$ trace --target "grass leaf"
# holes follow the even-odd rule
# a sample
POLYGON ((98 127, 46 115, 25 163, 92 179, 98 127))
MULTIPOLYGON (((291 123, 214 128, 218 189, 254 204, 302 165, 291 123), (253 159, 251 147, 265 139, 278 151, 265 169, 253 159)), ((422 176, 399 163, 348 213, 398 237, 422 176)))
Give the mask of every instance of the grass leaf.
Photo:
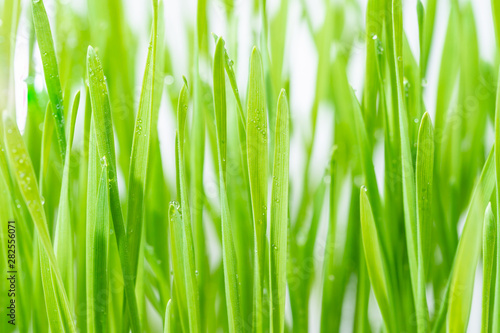
POLYGON ((65 128, 62 91, 57 62, 52 35, 46 11, 42 0, 33 0, 32 5, 33 21, 39 48, 42 59, 45 80, 52 108, 52 114, 54 118, 60 153, 63 161, 65 160, 66 146, 65 128))
POLYGON ((66 154, 66 159, 64 163, 63 177, 60 195, 59 208, 57 216, 57 220, 54 245, 54 249, 70 304, 74 304, 74 297, 73 293, 74 285, 74 277, 73 256, 74 248, 72 240, 73 238, 72 223, 70 207, 70 184, 71 151, 74 134, 78 108, 80 100, 80 91, 75 97, 71 114, 71 121, 69 131, 69 135, 66 154))
MULTIPOLYGON (((496 218, 497 226, 497 239, 496 256, 497 260, 496 264, 496 275, 494 304, 492 316, 493 319, 492 324, 492 330, 495 332, 500 330, 500 225, 499 227, 500 219, 500 215, 497 210, 496 218)), ((498 210, 500 199, 500 129, 500 84, 497 84, 496 108, 495 111, 495 146, 494 150, 495 168, 496 194, 496 206, 498 210)), ((500 21, 495 23, 500 24, 500 21)), ((500 36, 496 37, 500 38, 500 36)), ((500 46, 500 39, 499 44, 500 46)))
MULTIPOLYGON (((496 253, 496 247, 497 229, 496 220, 491 207, 491 202, 486 209, 483 231, 483 281, 482 304, 481 332, 489 332, 490 322, 490 299, 493 276, 494 261, 496 253)), ((494 283, 493 286, 495 288, 494 283)))
POLYGON ((389 281, 388 281, 386 265, 383 258, 381 246, 370 203, 367 193, 367 189, 363 186, 360 191, 361 233, 364 252, 370 280, 378 304, 381 311, 384 322, 388 331, 392 331, 394 320, 391 307, 391 303, 389 297, 389 281))
POLYGON ((156 80, 156 62, 158 43, 158 0, 153 0, 153 23, 150 43, 145 70, 138 112, 136 117, 129 172, 127 218, 127 234, 129 242, 131 268, 134 279, 136 279, 140 245, 143 226, 146 184, 146 179, 148 172, 148 167, 151 131, 157 129, 151 127, 155 93, 155 87, 158 83, 156 80))
POLYGON ((108 286, 109 282, 108 271, 108 255, 109 233, 109 192, 107 174, 107 166, 103 166, 101 173, 97 198, 96 219, 94 227, 93 247, 94 255, 93 284, 94 282, 94 311, 96 332, 107 332, 108 308, 108 286))
POLYGON ((226 161, 227 149, 226 145, 227 137, 226 90, 225 83, 224 60, 225 51, 224 46, 224 41, 218 37, 214 58, 214 74, 213 78, 214 86, 214 107, 216 119, 217 149, 218 155, 219 183, 221 203, 222 244, 226 301, 228 316, 229 332, 238 332, 241 330, 240 305, 240 294, 239 290, 237 261, 234 243, 234 236, 231 225, 232 221, 230 216, 229 207, 226 189, 226 161))
POLYGON ((129 314, 131 318, 132 332, 140 332, 140 322, 134 288, 134 281, 130 264, 129 248, 121 207, 118 188, 115 151, 111 115, 108 92, 101 64, 93 48, 89 45, 87 56, 87 67, 89 83, 89 88, 93 113, 96 139, 99 156, 102 164, 107 166, 110 191, 110 204, 111 212, 124 280, 129 314))
POLYGON ((190 332, 198 332, 201 330, 200 325, 200 316, 199 293, 197 284, 193 235, 191 218, 187 188, 187 184, 185 172, 184 159, 184 139, 185 123, 188 107, 188 90, 186 81, 185 81, 179 96, 177 111, 178 121, 178 128, 179 138, 177 142, 178 158, 178 172, 182 213, 182 221, 184 233, 183 236, 183 249, 185 278, 186 290, 190 332))
POLYGON ((25 145, 18 128, 13 120, 5 112, 3 115, 3 122, 6 147, 11 166, 25 202, 38 232, 40 243, 40 253, 41 269, 43 272, 44 290, 47 294, 45 302, 57 299, 57 302, 49 303, 50 305, 47 310, 51 319, 48 319, 57 327, 64 327, 65 330, 74 332, 75 328, 71 315, 68 298, 64 288, 64 286, 50 238, 49 232, 40 194, 37 186, 35 173, 25 145))
POLYGON ((289 142, 289 116, 288 103, 285 90, 282 90, 278 99, 276 127, 273 179, 271 199, 270 240, 270 268, 269 272, 271 305, 271 332, 284 332, 285 307, 286 291, 286 267, 287 245, 288 209, 289 142))
POLYGON ((426 296, 426 279, 428 270, 430 266, 431 251, 432 219, 431 207, 432 199, 433 170, 434 160, 434 139, 432 125, 428 113, 425 113, 422 118, 418 134, 416 165, 416 185, 417 207, 417 232, 418 254, 418 292, 415 296, 417 299, 417 314, 419 331, 426 332, 429 330, 429 317, 426 296))
POLYGON ((447 315, 447 330, 450 332, 464 332, 467 328, 469 319, 472 300, 472 294, 477 263, 481 252, 481 237, 485 210, 493 191, 495 183, 493 148, 483 168, 479 182, 476 186, 467 215, 455 258, 452 275, 449 298, 449 305, 447 315))
POLYGON ((172 299, 170 299, 167 304, 166 310, 165 313, 164 329, 163 332, 166 333, 170 333, 171 331, 170 323, 170 319, 172 315, 172 309, 171 302, 172 304, 172 299))
POLYGON ((177 310, 179 314, 182 329, 185 333, 189 330, 186 293, 184 265, 183 250, 183 239, 182 218, 179 210, 180 206, 177 202, 171 202, 169 209, 169 224, 170 248, 173 277, 173 293, 174 301, 177 305, 177 310))
POLYGON ((264 271, 266 251, 267 207, 267 194, 268 156, 267 133, 267 118, 263 68, 260 52, 254 46, 250 61, 250 70, 248 94, 247 117, 247 143, 248 165, 253 216, 255 244, 254 273, 254 328, 256 332, 262 332, 263 328, 263 299, 262 290, 264 283, 264 271))

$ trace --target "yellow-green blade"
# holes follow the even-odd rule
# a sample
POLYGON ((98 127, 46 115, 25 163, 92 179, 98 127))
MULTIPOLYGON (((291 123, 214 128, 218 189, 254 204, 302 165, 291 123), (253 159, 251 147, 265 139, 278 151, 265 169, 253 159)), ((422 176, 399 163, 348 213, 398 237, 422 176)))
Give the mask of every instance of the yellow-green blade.
POLYGON ((381 311, 384 322, 388 331, 393 329, 393 322, 396 318, 393 318, 389 296, 389 282, 387 276, 386 265, 383 258, 381 246, 370 203, 367 193, 367 189, 363 186, 360 191, 360 207, 361 233, 364 252, 370 280, 377 302, 381 311))
POLYGON ((490 202, 486 209, 483 230, 483 279, 482 302, 481 331, 482 333, 486 333, 490 331, 491 324, 490 313, 491 306, 490 302, 491 290, 496 287, 493 281, 493 275, 494 261, 496 253, 496 248, 497 230, 496 219, 493 213, 490 202))
POLYGON ((448 312, 447 313, 447 328, 448 332, 462 332, 466 331, 469 320, 472 301, 472 295, 477 263, 481 252, 482 232, 485 209, 493 192, 495 184, 495 172, 494 155, 493 148, 484 166, 479 182, 476 186, 469 208, 455 258, 453 268, 450 288, 448 312))
POLYGON ((271 200, 270 233, 270 272, 269 278, 270 284, 271 332, 284 332, 285 307, 286 291, 286 268, 287 246, 288 208, 289 158, 289 114, 288 103, 285 90, 282 90, 278 99, 275 138, 274 165, 271 200))
MULTIPOLYGON (((495 332, 500 330, 500 229, 499 225, 500 221, 500 215, 497 210, 496 218, 497 228, 496 265, 496 275, 494 304, 492 316, 493 319, 492 324, 492 330, 495 332)), ((496 192, 496 205, 498 210, 500 199, 499 195, 500 193, 500 83, 497 87, 495 119, 495 146, 494 150, 495 170, 496 192)), ((495 23, 500 24, 500 21, 495 23)), ((500 46, 500 39, 499 44, 500 46)))
POLYGON ((188 99, 188 90, 186 80, 180 92, 177 109, 179 141, 177 141, 178 161, 178 173, 180 192, 182 214, 183 234, 183 251, 182 251, 185 276, 185 280, 188 312, 190 332, 201 332, 200 321, 200 313, 199 294, 196 273, 193 233, 189 202, 189 196, 186 177, 186 171, 184 160, 184 141, 185 121, 187 114, 189 100, 188 99))
POLYGON ((247 112, 247 146, 248 166, 255 238, 254 270, 254 328, 256 332, 262 332, 263 309, 262 290, 264 282, 264 271, 266 247, 267 211, 268 161, 267 126, 267 118, 263 67, 260 53, 255 46, 252 52, 250 62, 250 67, 247 112))
POLYGON ((163 41, 158 41, 158 27, 159 15, 163 14, 158 12, 159 5, 158 0, 153 0, 153 24, 151 33, 151 37, 145 70, 138 112, 136 117, 130 161, 128 190, 127 223, 127 235, 129 242, 131 268, 134 280, 137 274, 141 238, 143 226, 143 222, 145 205, 144 201, 146 188, 146 180, 148 172, 148 161, 150 146, 151 131, 157 130, 151 127, 155 93, 155 86, 159 84, 156 80, 156 61, 159 44, 163 41))
POLYGON ((177 305, 177 309, 176 313, 178 313, 180 318, 178 320, 181 324, 183 331, 187 332, 189 327, 188 320, 187 303, 186 292, 185 279, 183 252, 183 239, 182 218, 179 210, 180 206, 177 202, 171 202, 169 208, 169 240, 172 266, 173 280, 173 295, 175 302, 177 305))
POLYGON ((75 128, 75 125, 80 98, 80 91, 75 97, 70 117, 71 121, 70 123, 68 143, 66 149, 66 159, 64 163, 63 177, 60 196, 54 244, 54 249, 68 297, 70 304, 74 304, 74 273, 73 256, 74 248, 71 240, 73 236, 70 204, 71 200, 70 193, 70 178, 71 152, 75 128))
POLYGON ((129 249, 119 195, 116 167, 116 162, 111 112, 106 82, 104 76, 103 69, 95 51, 91 46, 89 46, 87 56, 87 66, 88 76, 96 139, 99 157, 102 163, 108 165, 108 179, 110 190, 110 202, 111 212, 124 280, 129 314, 131 318, 132 332, 140 332, 140 322, 134 288, 134 281, 131 268, 129 249))
POLYGON ((59 73, 52 35, 46 11, 42 0, 33 0, 32 5, 33 21, 40 53, 41 54, 45 80, 52 108, 52 114, 54 118, 60 152, 63 162, 65 159, 66 147, 65 126, 63 104, 63 98, 61 84, 59 77, 59 73))
POLYGON ((3 122, 5 146, 12 169, 15 174, 13 176, 18 184, 22 195, 26 204, 39 236, 40 244, 40 252, 41 268, 46 275, 42 278, 44 282, 44 288, 48 293, 50 288, 50 297, 58 300, 47 307, 47 311, 60 313, 56 317, 61 315, 61 321, 49 319, 54 323, 57 322, 69 331, 74 332, 75 328, 71 314, 68 298, 64 288, 64 284, 60 273, 48 230, 46 218, 37 184, 33 166, 28 154, 28 152, 18 128, 13 120, 5 112, 3 115, 3 122))
POLYGON ((426 279, 428 270, 430 266, 431 254, 432 216, 431 208, 432 198, 433 171, 434 159, 434 138, 432 125, 428 113, 425 113, 422 118, 418 134, 416 164, 416 180, 417 214, 418 278, 417 294, 416 296, 418 322, 417 327, 420 332, 427 332, 429 329, 429 316, 426 295, 426 279))
POLYGON ((224 64, 224 54, 225 56, 224 42, 222 38, 218 38, 214 58, 214 73, 213 77, 214 87, 214 107, 216 119, 216 126, 219 179, 219 189, 221 200, 222 255, 223 259, 226 300, 226 304, 228 313, 228 323, 230 332, 239 332, 241 329, 240 301, 239 282, 237 277, 239 273, 235 249, 233 229, 231 225, 232 221, 229 209, 226 186, 227 131, 226 96, 224 64))

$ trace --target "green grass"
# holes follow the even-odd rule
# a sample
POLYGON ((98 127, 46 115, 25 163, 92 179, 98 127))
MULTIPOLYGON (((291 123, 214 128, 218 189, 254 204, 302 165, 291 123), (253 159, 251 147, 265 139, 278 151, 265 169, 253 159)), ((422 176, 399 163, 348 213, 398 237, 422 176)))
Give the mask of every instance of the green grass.
POLYGON ((448 7, 435 0, 320 1, 321 11, 305 0, 249 1, 217 0, 128 2, 119 0, 85 0, 81 8, 67 2, 0 0, 0 268, 5 275, 10 264, 8 221, 16 221, 16 326, 8 323, 9 281, 0 278, 0 332, 344 332, 498 332, 500 328, 500 76, 500 1, 486 2, 494 25, 485 33, 471 1, 450 1, 448 7), (178 14, 178 8, 194 10, 187 15, 178 14))

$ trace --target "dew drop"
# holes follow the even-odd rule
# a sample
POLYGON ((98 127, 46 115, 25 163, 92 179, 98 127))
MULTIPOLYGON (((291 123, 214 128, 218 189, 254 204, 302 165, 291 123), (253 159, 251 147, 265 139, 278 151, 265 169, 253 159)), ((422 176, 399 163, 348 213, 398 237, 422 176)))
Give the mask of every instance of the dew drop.
POLYGON ((174 207, 177 211, 178 210, 180 209, 180 205, 179 202, 178 202, 174 200, 172 200, 171 202, 170 200, 170 205, 174 207))

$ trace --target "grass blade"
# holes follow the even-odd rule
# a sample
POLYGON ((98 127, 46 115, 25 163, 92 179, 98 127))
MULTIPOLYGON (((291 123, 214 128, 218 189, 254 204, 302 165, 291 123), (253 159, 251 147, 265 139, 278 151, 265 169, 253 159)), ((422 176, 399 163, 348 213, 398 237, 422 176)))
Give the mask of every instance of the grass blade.
POLYGON ((166 333, 170 333, 171 331, 171 327, 170 322, 172 314, 172 309, 171 302, 172 304, 172 299, 170 299, 167 304, 166 310, 165 313, 164 329, 163 332, 166 333))
POLYGON ((156 129, 151 128, 153 107, 155 102, 154 99, 155 85, 159 83, 155 81, 156 75, 156 60, 158 44, 157 36, 158 26, 158 0, 153 0, 153 23, 150 44, 144 76, 143 83, 135 125, 135 129, 132 146, 132 151, 130 159, 127 216, 127 234, 129 242, 131 268, 134 279, 136 279, 141 237, 143 225, 144 211, 144 200, 146 188, 146 179, 148 172, 148 162, 151 131, 156 129))
MULTIPOLYGON (((245 116, 240 96, 238 88, 236 79, 236 75, 233 66, 234 62, 229 56, 226 49, 224 47, 224 53, 223 57, 224 67, 228 77, 236 102, 240 123, 245 133, 246 127, 245 116)), ((224 38, 220 37, 213 33, 212 34, 217 45, 219 38, 225 43, 224 38)), ((214 67, 215 65, 216 58, 214 58, 214 67)))
POLYGON ((389 283, 387 274, 386 265, 383 258, 381 246, 371 207, 368 197, 366 187, 363 186, 360 191, 361 233, 364 252, 370 280, 378 304, 381 311, 384 322, 388 331, 392 331, 394 327, 394 320, 390 303, 388 287, 389 283))
POLYGON ((50 149, 54 128, 54 121, 50 118, 51 112, 51 106, 49 101, 47 108, 44 119, 44 124, 42 137, 41 152, 40 168, 39 181, 39 187, 40 193, 44 193, 44 181, 48 166, 50 154, 50 149))
POLYGON ((97 153, 97 148, 93 126, 91 126, 90 140, 89 145, 90 149, 89 153, 87 213, 86 245, 87 251, 86 261, 87 277, 86 282, 87 304, 87 326, 88 332, 106 332, 108 320, 108 289, 109 279, 108 275, 109 233, 109 194, 107 174, 107 165, 103 166, 100 177, 98 176, 98 172, 100 165, 97 153))
MULTIPOLYGON (((497 260, 496 264, 496 274, 494 306, 492 316, 493 320, 492 325, 492 331, 497 333, 500 329, 500 225, 499 227, 500 219, 500 215, 497 211, 496 217, 497 227, 497 239, 496 256, 497 260)), ((500 149, 500 84, 498 84, 497 89, 495 119, 495 146, 494 150, 496 191, 496 206, 498 210, 500 199, 500 149)), ((496 21, 496 25, 500 24, 500 22, 496 21)), ((500 35, 498 35, 499 41, 500 46, 500 35)), ((497 29, 500 27, 497 25, 497 29)))
POLYGON ((422 118, 418 134, 416 165, 416 185, 417 207, 417 233, 418 255, 418 291, 416 296, 417 300, 417 326, 420 332, 427 332, 429 329, 429 317, 426 296, 426 279, 428 270, 430 266, 431 250, 432 218, 431 208, 432 198, 432 194, 434 155, 434 139, 432 125, 428 113, 425 113, 422 118))
POLYGON ((140 322, 134 288, 134 280, 131 273, 129 249, 121 207, 118 188, 118 183, 116 177, 116 160, 110 107, 107 89, 102 67, 96 53, 93 48, 89 46, 87 57, 87 65, 89 84, 89 88, 94 119, 95 132, 98 151, 99 156, 102 162, 108 166, 108 179, 110 190, 110 200, 111 214, 113 221, 125 286, 125 290, 132 327, 133 332, 140 332, 140 322))
POLYGON ((377 94, 379 87, 376 60, 376 51, 375 44, 377 39, 382 37, 383 21, 380 16, 383 11, 383 1, 379 0, 371 0, 367 2, 366 19, 366 25, 367 29, 366 34, 366 65, 365 82, 363 96, 363 108, 367 114, 365 114, 365 120, 370 123, 374 121, 375 118, 377 94), (373 113, 367 113, 371 111, 373 113))
POLYGON ((278 100, 275 139, 274 165, 273 176, 270 228, 270 273, 269 271, 271 306, 271 332, 284 332, 285 303, 286 295, 286 265, 287 243, 288 210, 289 156, 289 116, 288 103, 285 90, 282 90, 278 100))
MULTIPOLYGON (((86 249, 87 239, 87 220, 88 180, 89 158, 89 147, 92 113, 89 91, 87 86, 86 88, 83 121, 83 139, 80 158, 79 156, 78 183, 78 197, 77 212, 78 216, 76 220, 77 225, 75 229, 77 236, 76 249, 77 247, 77 272, 86 272, 86 259, 87 253, 86 249)), ((86 274, 77 274, 77 281, 76 304, 78 304, 77 314, 77 328, 81 331, 87 331, 87 312, 78 310, 87 308, 87 303, 86 286, 87 278, 86 274)), ((92 142, 95 146, 95 135, 92 142)), ((96 156, 93 160, 97 160, 96 156)), ((96 193, 93 197, 95 199, 96 193)))
POLYGON ((285 328, 286 270, 287 233, 288 221, 288 169, 290 149, 289 117, 288 104, 285 90, 282 90, 278 99, 278 105, 276 119, 276 133, 274 157, 274 167, 273 176, 271 212, 271 224, 270 241, 271 247, 269 251, 270 256, 269 261, 270 265, 269 274, 271 303, 271 332, 284 332, 285 328))
POLYGON ((224 64, 224 54, 225 56, 224 42, 222 38, 218 38, 214 58, 214 74, 213 78, 214 86, 214 107, 216 119, 217 149, 218 153, 219 175, 221 206, 221 215, 224 276, 229 329, 230 332, 238 332, 241 330, 240 315, 240 299, 237 263, 232 227, 226 190, 226 169, 227 133, 226 94, 224 64))
POLYGON ((47 309, 48 313, 53 313, 57 312, 62 316, 60 321, 56 320, 50 320, 56 325, 63 325, 66 331, 75 332, 75 327, 72 319, 67 296, 57 262, 50 238, 46 218, 43 207, 41 196, 38 190, 35 173, 25 145, 18 128, 13 120, 4 112, 3 120, 6 149, 14 171, 14 176, 18 184, 31 216, 38 232, 40 243, 41 268, 45 274, 43 278, 44 284, 44 290, 50 294, 50 299, 46 298, 46 302, 54 298, 58 298, 56 303, 46 303, 51 305, 47 309))
POLYGON ((224 270, 224 282, 228 312, 229 332, 233 333, 240 332, 243 328, 247 328, 247 325, 242 327, 242 321, 240 313, 240 305, 238 289, 239 284, 237 270, 237 263, 234 244, 233 234, 231 226, 231 220, 230 216, 226 190, 224 186, 221 185, 221 207, 222 241, 223 262, 224 270))
POLYGON ((494 189, 495 182, 493 148, 485 164, 478 184, 476 185, 457 250, 453 267, 449 298, 449 306, 447 316, 447 328, 448 332, 464 332, 467 328, 471 308, 473 287, 477 264, 481 250, 481 237, 485 210, 494 189))
POLYGON ((50 263, 48 257, 41 244, 39 243, 40 262, 42 282, 45 300, 45 302, 47 309, 47 315, 50 329, 55 332, 64 332, 66 327, 64 322, 62 318, 56 294, 56 286, 54 285, 53 276, 51 272, 50 263))
POLYGON ((64 115, 63 104, 63 98, 55 50, 50 26, 44 4, 42 0, 33 0, 32 5, 33 21, 40 53, 42 58, 45 80, 52 108, 52 114, 54 118, 60 153, 63 161, 65 160, 66 144, 64 115))
POLYGON ((267 214, 267 194, 268 156, 267 133, 267 120, 264 78, 261 55, 256 47, 253 48, 250 63, 250 70, 247 112, 247 143, 248 165, 251 195, 254 229, 255 244, 254 273, 254 330, 257 332, 262 332, 263 308, 262 290, 265 277, 264 273, 266 244, 267 214))
POLYGON ((94 261, 93 277, 94 289, 94 302, 95 332, 107 332, 108 306, 108 259, 109 237, 109 192, 107 174, 107 166, 103 166, 101 173, 97 198, 96 218, 93 241, 94 261))
POLYGON ((95 256, 96 252, 93 250, 95 234, 97 214, 97 206, 94 200, 98 197, 99 179, 98 171, 100 167, 100 163, 98 157, 97 146, 92 116, 89 137, 89 159, 88 164, 87 187, 86 218, 86 272, 87 276, 86 283, 86 287, 87 329, 89 333, 95 332, 94 297, 94 285, 93 274, 95 263, 95 256))
POLYGON ((216 48, 214 56, 214 71, 213 75, 214 97, 214 108, 216 120, 217 146, 218 147, 219 165, 220 173, 222 177, 222 184, 226 185, 226 167, 227 145, 227 119, 226 96, 225 76, 224 67, 224 61, 225 51, 224 47, 225 41, 219 37, 216 43, 216 48))
POLYGON ((190 332, 201 332, 200 321, 199 291, 197 284, 193 236, 190 210, 188 198, 187 185, 184 162, 184 142, 185 120, 187 115, 188 105, 188 90, 186 81, 185 81, 179 96, 177 112, 178 120, 178 126, 179 140, 177 141, 178 159, 178 172, 182 213, 183 235, 184 245, 183 252, 186 290, 190 332))
POLYGON ((60 201, 58 211, 54 245, 54 249, 70 304, 74 304, 74 297, 73 293, 74 281, 74 277, 73 256, 74 248, 72 240, 73 238, 72 223, 70 207, 70 179, 71 149, 74 135, 76 118, 80 99, 80 91, 75 97, 73 107, 71 113, 71 121, 69 131, 69 135, 66 154, 66 159, 64 163, 63 177, 60 195, 60 201))
POLYGON ((183 252, 183 239, 182 218, 179 210, 180 206, 177 202, 171 202, 169 209, 170 248, 173 276, 173 287, 172 289, 174 292, 173 296, 178 308, 179 318, 183 332, 187 332, 189 328, 187 308, 186 287, 184 282, 185 280, 183 252))
MULTIPOLYGON (((483 231, 483 280, 482 305, 481 332, 485 333, 489 332, 490 322, 490 317, 489 313, 491 308, 490 304, 491 286, 492 286, 494 262, 496 250, 497 226, 495 217, 491 208, 491 202, 486 209, 483 231)), ((493 285, 494 289, 495 285, 493 285)))
MULTIPOLYGON (((423 9, 422 11, 424 12, 423 19, 423 29, 421 28, 419 29, 423 30, 421 34, 422 35, 421 48, 421 65, 422 78, 425 77, 425 74, 428 67, 428 61, 431 50, 431 45, 433 40, 434 34, 434 27, 436 19, 436 13, 438 0, 430 0, 426 2, 425 12, 423 9)), ((418 5, 423 7, 422 3, 419 0, 418 5)))
MULTIPOLYGON (((424 312, 423 305, 419 304, 419 300, 423 303, 421 299, 426 294, 422 291, 419 295, 418 288, 418 254, 416 193, 415 184, 415 176, 412 158, 412 153, 410 144, 408 116, 407 109, 405 104, 403 82, 403 38, 402 15, 402 4, 400 0, 393 0, 392 7, 394 50, 394 56, 396 60, 395 69, 399 116, 399 127, 401 146, 402 177, 404 210, 404 221, 409 264, 410 270, 411 284, 415 306, 420 312, 424 312)), ((417 324, 425 324, 425 315, 419 314, 417 324)), ((418 327, 419 332, 424 332, 426 327, 418 327)))
MULTIPOLYGON (((209 287, 210 279, 209 257, 206 242, 206 236, 204 226, 205 220, 203 215, 205 204, 204 176, 206 128, 207 109, 211 107, 213 101, 207 96, 206 83, 202 79, 200 68, 200 59, 209 58, 208 44, 207 0, 202 0, 196 2, 196 20, 192 42, 193 47, 193 104, 192 129, 188 146, 186 150, 190 152, 190 163, 186 165, 190 173, 190 184, 192 203, 192 213, 194 246, 196 262, 196 268, 198 272, 197 279, 199 290, 205 290, 209 287)), ((214 311, 212 305, 213 299, 209 299, 208 294, 201 292, 200 296, 200 323, 205 330, 208 326, 208 322, 215 320, 215 316, 208 313, 214 311)), ((212 144, 214 136, 209 134, 208 140, 212 144)))

